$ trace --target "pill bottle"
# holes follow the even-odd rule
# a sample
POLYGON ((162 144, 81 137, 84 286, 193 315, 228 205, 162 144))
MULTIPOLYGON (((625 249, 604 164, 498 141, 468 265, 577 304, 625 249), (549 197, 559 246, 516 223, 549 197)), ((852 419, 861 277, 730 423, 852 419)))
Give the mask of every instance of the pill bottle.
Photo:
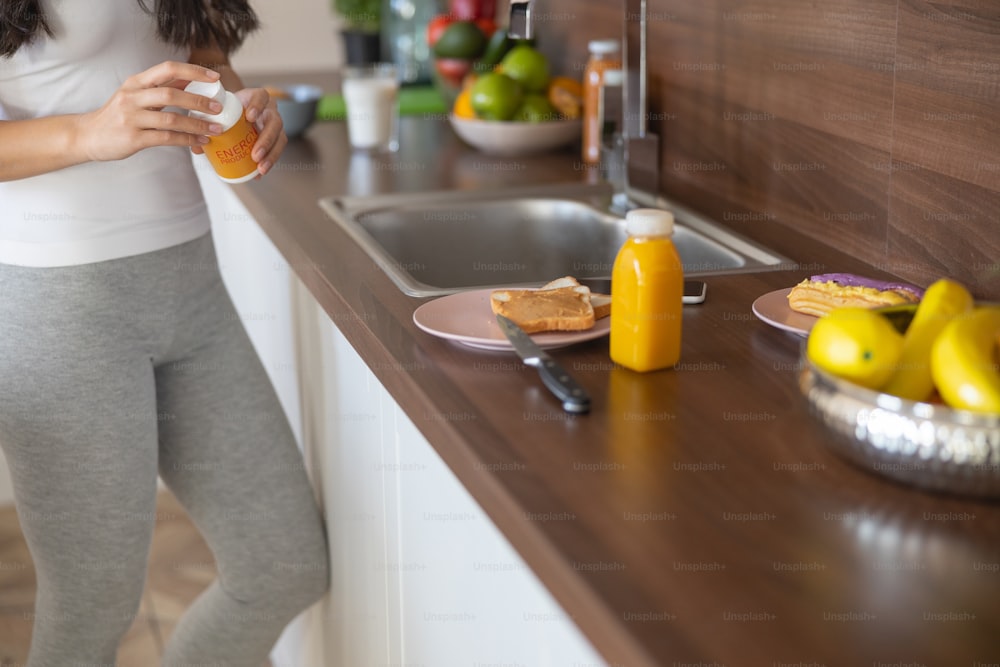
POLYGON ((234 94, 225 90, 219 82, 202 82, 198 81, 189 83, 184 91, 208 97, 223 105, 223 109, 217 115, 193 110, 188 112, 190 116, 216 123, 222 126, 223 132, 216 136, 209 136, 207 144, 203 145, 204 154, 222 180, 231 183, 242 183, 255 177, 258 173, 258 165, 250 156, 258 135, 257 129, 246 118, 242 104, 234 94))
POLYGON ((683 267, 672 238, 674 223, 672 212, 655 209, 637 209, 627 212, 626 219, 627 240, 619 251, 612 269, 610 331, 610 355, 613 362, 630 369, 642 372, 672 367, 679 361, 681 344, 683 284, 684 280, 683 267))
POLYGON ((603 129, 603 119, 601 115, 601 97, 605 70, 621 69, 620 42, 614 39, 605 40, 593 40, 587 45, 590 55, 584 70, 583 85, 583 119, 582 158, 585 163, 594 164, 600 162, 600 148, 603 129))

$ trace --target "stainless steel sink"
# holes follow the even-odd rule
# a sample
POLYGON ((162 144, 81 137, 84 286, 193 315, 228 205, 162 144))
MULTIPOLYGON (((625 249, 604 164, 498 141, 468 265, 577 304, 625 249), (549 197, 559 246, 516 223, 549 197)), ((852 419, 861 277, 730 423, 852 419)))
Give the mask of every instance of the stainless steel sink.
MULTIPOLYGON (((609 278, 616 253, 626 238, 623 218, 609 213, 610 190, 603 185, 574 184, 488 191, 453 191, 397 194, 365 197, 325 197, 319 202, 324 211, 357 241, 405 294, 421 297, 441 295, 468 289, 516 285, 537 285, 567 274, 580 278, 609 278)), ((673 210, 677 222, 674 237, 687 277, 762 271, 793 266, 790 261, 683 208, 660 200, 643 203, 673 210)))

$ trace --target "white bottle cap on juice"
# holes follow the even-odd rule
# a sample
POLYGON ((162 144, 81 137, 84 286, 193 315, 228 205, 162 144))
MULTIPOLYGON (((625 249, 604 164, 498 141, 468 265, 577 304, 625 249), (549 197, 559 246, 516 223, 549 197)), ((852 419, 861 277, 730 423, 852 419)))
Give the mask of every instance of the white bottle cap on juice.
POLYGON ((673 232, 674 222, 673 214, 669 211, 649 208, 645 209, 636 209, 626 212, 626 230, 629 235, 642 237, 647 236, 671 236, 673 232))
POLYGON ((225 104, 226 100, 226 92, 222 85, 219 81, 212 82, 192 81, 183 89, 187 92, 204 96, 213 99, 221 104, 225 104))
POLYGON ((244 111, 241 103, 233 94, 225 90, 220 82, 207 82, 195 81, 190 83, 184 88, 185 92, 201 95, 213 100, 223 105, 223 109, 216 114, 194 110, 189 111, 189 115, 200 119, 218 123, 223 126, 223 131, 227 131, 242 118, 244 111))

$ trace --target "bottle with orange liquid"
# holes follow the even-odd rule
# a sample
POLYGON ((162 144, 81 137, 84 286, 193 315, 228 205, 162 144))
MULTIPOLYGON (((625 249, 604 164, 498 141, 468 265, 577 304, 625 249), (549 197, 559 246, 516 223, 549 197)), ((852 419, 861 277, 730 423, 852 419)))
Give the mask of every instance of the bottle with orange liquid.
POLYGON ((604 72, 608 70, 620 70, 622 66, 620 55, 620 41, 613 39, 593 40, 587 45, 590 55, 584 71, 583 82, 583 117, 582 160, 586 163, 594 164, 599 162, 604 120, 601 113, 601 96, 604 79, 604 72))
POLYGON ((674 221, 672 212, 655 209, 637 209, 626 213, 626 226, 629 237, 618 253, 612 269, 612 298, 610 330, 610 356, 614 362, 632 370, 643 372, 672 367, 680 360, 683 286, 684 281, 683 266, 672 240, 674 221))
POLYGON ((255 177, 258 172, 258 165, 251 157, 251 152, 258 136, 257 129, 246 118, 242 104, 234 94, 225 90, 217 80, 216 82, 192 82, 185 87, 185 91, 211 98, 223 105, 223 109, 217 115, 191 110, 188 115, 220 124, 224 131, 219 135, 209 137, 209 142, 203 146, 204 154, 222 180, 231 183, 242 183, 255 177))

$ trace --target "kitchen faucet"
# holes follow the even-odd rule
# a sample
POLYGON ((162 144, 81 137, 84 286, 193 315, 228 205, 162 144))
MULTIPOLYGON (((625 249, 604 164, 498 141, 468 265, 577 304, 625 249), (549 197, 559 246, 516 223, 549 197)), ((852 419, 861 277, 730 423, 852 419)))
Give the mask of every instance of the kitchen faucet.
MULTIPOLYGON (((622 88, 624 125, 625 192, 636 188, 654 197, 659 189, 659 137, 649 131, 649 116, 647 112, 647 31, 648 23, 647 0, 623 0, 624 22, 622 45, 624 75, 622 88)), ((508 34, 512 39, 530 39, 533 34, 532 8, 536 0, 510 0, 510 10, 508 34)))
POLYGON ((533 35, 533 23, 531 19, 531 12, 533 0, 510 0, 510 11, 508 29, 508 35, 513 39, 531 39, 533 35))

